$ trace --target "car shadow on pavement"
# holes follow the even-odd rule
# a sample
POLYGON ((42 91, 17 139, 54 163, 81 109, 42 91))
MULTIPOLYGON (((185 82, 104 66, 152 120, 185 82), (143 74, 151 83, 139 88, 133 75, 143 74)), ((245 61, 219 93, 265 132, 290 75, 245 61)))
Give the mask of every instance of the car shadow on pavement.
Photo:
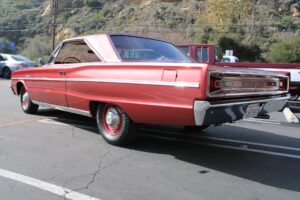
MULTIPOLYGON (((129 148, 133 150, 158 154, 172 155, 176 159, 199 166, 199 170, 197 175, 201 176, 212 171, 216 171, 231 175, 273 187, 300 192, 300 151, 298 151, 299 158, 293 158, 284 156, 272 155, 261 153, 209 146, 195 143, 196 140, 200 143, 204 143, 208 141, 200 137, 188 143, 189 135, 182 127, 169 127, 149 126, 142 126, 139 130, 140 135, 135 143, 125 148, 129 148), (165 133, 168 129, 183 135, 178 140, 178 136, 166 135, 165 133), (144 128, 155 128, 155 132, 147 131, 146 135, 144 128), (158 138, 150 137, 152 133, 155 136, 163 136, 158 138), (204 167, 208 170, 203 171, 204 167)), ((45 111, 38 113, 42 116, 47 116, 58 122, 63 123, 99 134, 98 133, 95 120, 89 118, 58 111, 45 111)), ((281 141, 280 145, 289 147, 291 140, 296 148, 300 148, 300 139, 274 134, 270 132, 259 131, 241 127, 230 128, 231 134, 236 134, 236 140, 240 140, 239 135, 250 134, 254 137, 264 137, 265 143, 273 145, 272 141, 281 141), (273 140, 270 142, 270 137, 273 140)), ((206 136, 209 136, 209 132, 213 132, 215 128, 210 128, 202 133, 206 136)), ((225 134, 229 130, 229 126, 221 127, 225 134)), ((229 145, 231 144, 221 142, 220 145, 229 145)), ((283 151, 278 153, 287 153, 283 150, 283 151)))

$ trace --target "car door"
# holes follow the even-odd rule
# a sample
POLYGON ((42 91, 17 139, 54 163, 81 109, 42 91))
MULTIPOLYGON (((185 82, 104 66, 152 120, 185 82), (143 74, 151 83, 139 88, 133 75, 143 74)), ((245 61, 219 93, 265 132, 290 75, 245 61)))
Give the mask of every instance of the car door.
POLYGON ((56 59, 61 55, 61 53, 65 51, 64 44, 62 44, 53 54, 48 63, 40 68, 36 68, 33 73, 29 75, 34 82, 32 92, 32 99, 39 102, 66 107, 68 106, 66 96, 66 86, 65 73, 67 65, 60 63, 56 63, 56 59))

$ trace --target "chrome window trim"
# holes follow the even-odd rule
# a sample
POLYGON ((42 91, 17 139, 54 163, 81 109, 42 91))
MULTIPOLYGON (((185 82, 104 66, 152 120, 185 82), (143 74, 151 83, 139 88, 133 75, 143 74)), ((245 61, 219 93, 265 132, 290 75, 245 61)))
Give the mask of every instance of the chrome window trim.
MULTIPOLYGON (((54 58, 50 64, 48 61, 48 64, 58 65, 59 64, 55 64, 55 62, 57 58, 58 55, 65 44, 69 43, 78 42, 82 42, 86 44, 95 54, 98 57, 99 61, 97 62, 102 63, 104 62, 104 60, 100 54, 99 56, 99 54, 96 50, 88 41, 89 40, 84 39, 77 38, 73 39, 67 39, 58 44, 58 45, 53 52, 50 57, 49 62, 51 58, 54 57, 54 58)), ((83 62, 86 63, 91 63, 89 62, 83 62)), ((66 62, 65 64, 67 64, 66 62)))
POLYGON ((111 79, 105 79, 85 78, 43 78, 45 77, 38 78, 24 77, 21 77, 17 78, 12 78, 12 80, 22 80, 41 81, 57 81, 76 82, 88 82, 107 83, 131 84, 144 85, 163 86, 185 87, 192 88, 198 88, 200 87, 200 83, 192 82, 173 82, 157 81, 153 81, 135 80, 131 80, 111 79))

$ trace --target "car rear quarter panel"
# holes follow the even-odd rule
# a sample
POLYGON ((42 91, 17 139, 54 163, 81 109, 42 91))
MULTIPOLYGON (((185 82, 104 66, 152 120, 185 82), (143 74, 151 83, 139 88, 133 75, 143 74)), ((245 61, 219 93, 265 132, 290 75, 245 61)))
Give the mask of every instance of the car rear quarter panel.
POLYGON ((184 67, 180 66, 166 67, 162 66, 124 65, 102 65, 78 66, 67 69, 67 80, 66 84, 67 90, 66 94, 68 103, 70 107, 85 110, 89 110, 90 101, 112 103, 121 107, 130 117, 134 121, 138 123, 165 124, 194 125, 193 104, 196 99, 205 99, 207 67, 184 67), (165 79, 163 74, 166 70, 176 72, 175 82, 199 83, 200 87, 191 87, 169 86, 164 85, 165 81, 169 81, 169 78, 165 79), (75 81, 79 78, 86 80, 90 79, 96 81, 75 81), (115 81, 113 82, 100 81, 107 79, 115 81), (158 83, 158 85, 146 84, 150 82, 158 83), (125 83, 138 81, 140 83, 125 83))

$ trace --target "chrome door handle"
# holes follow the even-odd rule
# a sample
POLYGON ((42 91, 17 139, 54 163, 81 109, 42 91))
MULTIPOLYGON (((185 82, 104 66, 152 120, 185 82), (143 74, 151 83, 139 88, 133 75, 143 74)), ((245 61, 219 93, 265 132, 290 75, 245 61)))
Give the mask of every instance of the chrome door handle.
POLYGON ((58 73, 62 76, 65 76, 67 74, 63 71, 61 71, 58 73))

